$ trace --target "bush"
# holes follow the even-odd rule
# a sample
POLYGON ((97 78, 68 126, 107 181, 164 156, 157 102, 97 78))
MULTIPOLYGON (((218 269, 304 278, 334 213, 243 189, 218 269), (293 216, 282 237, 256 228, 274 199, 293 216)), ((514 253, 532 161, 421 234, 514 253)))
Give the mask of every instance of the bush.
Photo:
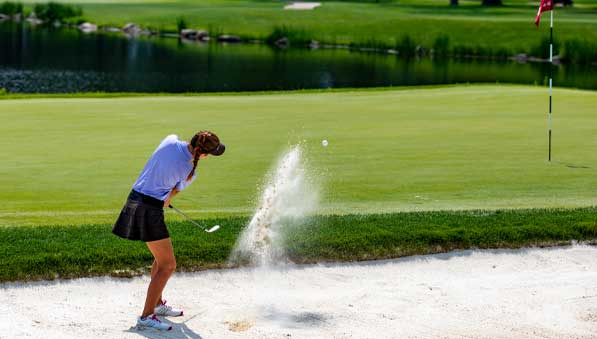
POLYGON ((412 57, 415 55, 416 45, 414 41, 409 35, 405 35, 400 41, 397 45, 396 49, 398 50, 401 56, 408 58, 412 57))
POLYGON ((370 38, 370 39, 363 40, 359 42, 351 42, 348 46, 352 49, 368 48, 378 50, 386 50, 394 47, 391 46, 391 45, 383 41, 374 38, 370 38))
POLYGON ((42 20, 51 23, 57 21, 61 22, 65 20, 70 18, 82 16, 83 13, 81 7, 52 2, 48 3, 36 4, 34 7, 34 11, 37 17, 42 20))
POLYGON ((23 4, 19 2, 15 2, 7 1, 6 2, 0 3, 0 13, 12 16, 16 14, 23 13, 23 4))
POLYGON ((594 43, 586 39, 574 39, 565 41, 563 48, 562 59, 570 62, 584 64, 589 64, 597 61, 597 44, 594 43))
POLYGON ((494 51, 493 55, 498 58, 501 59, 506 59, 512 56, 513 54, 511 51, 506 48, 502 47, 503 48, 498 48, 498 49, 494 51))
MULTIPOLYGON (((538 44, 531 48, 530 55, 540 58, 544 59, 548 59, 549 55, 550 45, 548 37, 543 37, 538 44)), ((559 41, 554 39, 553 44, 553 56, 557 55, 560 49, 560 45, 559 41)))
POLYGON ((294 43, 300 45, 306 45, 310 43, 311 39, 305 31, 301 29, 296 29, 291 27, 285 26, 276 26, 270 34, 266 38, 266 42, 269 44, 273 44, 277 41, 283 38, 287 38, 289 42, 294 43))
POLYGON ((208 24, 208 29, 209 35, 213 37, 217 37, 224 34, 224 31, 222 27, 220 26, 215 25, 211 24, 208 24))
POLYGON ((7 93, 7 92, 5 88, 1 88, 0 86, 0 96, 8 94, 7 93))
POLYGON ((176 19, 176 21, 178 32, 179 32, 184 29, 187 29, 188 27, 188 26, 187 22, 185 18, 181 16, 176 19))
POLYGON ((433 44, 433 51, 434 55, 439 56, 447 56, 449 53, 449 36, 442 34, 436 38, 433 44))

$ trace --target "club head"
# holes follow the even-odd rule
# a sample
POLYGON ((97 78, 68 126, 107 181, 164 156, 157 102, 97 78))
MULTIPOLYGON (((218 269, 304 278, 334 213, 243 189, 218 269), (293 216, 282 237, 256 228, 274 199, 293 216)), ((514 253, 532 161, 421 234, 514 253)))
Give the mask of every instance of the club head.
POLYGON ((206 231, 206 232, 211 233, 216 231, 221 227, 218 225, 216 225, 211 228, 207 230, 206 231))

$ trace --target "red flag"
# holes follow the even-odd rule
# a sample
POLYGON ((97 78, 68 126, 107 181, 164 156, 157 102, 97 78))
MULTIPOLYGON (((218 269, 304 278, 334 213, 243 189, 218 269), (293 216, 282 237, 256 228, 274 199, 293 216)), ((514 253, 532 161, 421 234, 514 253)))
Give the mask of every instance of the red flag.
POLYGON ((535 25, 538 26, 539 26, 539 20, 540 22, 541 15, 543 12, 553 10, 553 0, 541 0, 540 5, 535 21, 535 25))

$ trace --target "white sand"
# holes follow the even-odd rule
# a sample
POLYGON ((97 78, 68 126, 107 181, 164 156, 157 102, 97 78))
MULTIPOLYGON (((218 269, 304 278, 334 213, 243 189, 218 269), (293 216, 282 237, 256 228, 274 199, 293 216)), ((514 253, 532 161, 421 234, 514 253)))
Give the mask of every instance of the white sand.
POLYGON ((567 248, 487 251, 464 251, 441 255, 419 256, 397 260, 339 265, 323 265, 289 268, 283 271, 219 270, 188 274, 176 274, 167 287, 166 299, 185 308, 185 317, 171 319, 175 329, 168 333, 149 330, 138 332, 129 329, 141 307, 148 277, 123 280, 108 278, 36 283, 0 285, 0 337, 73 338, 170 338, 455 338, 595 338, 597 334, 597 247, 576 246, 567 248))
POLYGON ((322 4, 318 2, 294 2, 284 7, 285 10, 312 10, 317 7, 318 7, 322 4))

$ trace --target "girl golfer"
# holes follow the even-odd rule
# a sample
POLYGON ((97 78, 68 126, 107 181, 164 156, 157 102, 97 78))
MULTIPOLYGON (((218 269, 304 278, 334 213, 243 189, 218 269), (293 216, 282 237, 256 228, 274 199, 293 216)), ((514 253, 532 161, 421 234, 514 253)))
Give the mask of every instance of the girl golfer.
POLYGON ((161 322, 157 316, 183 316, 183 311, 166 305, 166 301, 162 300, 162 292, 171 275, 175 271, 176 263, 170 238, 164 219, 163 207, 169 205, 172 198, 191 183, 196 177, 195 171, 199 160, 212 155, 218 156, 224 153, 225 147, 214 133, 207 131, 201 131, 194 135, 189 142, 179 140, 176 135, 169 135, 160 144, 150 158, 133 186, 126 203, 119 216, 113 228, 113 233, 125 239, 145 241, 154 258, 151 270, 151 278, 143 311, 137 322, 139 328, 151 327, 161 330, 171 330, 172 327, 161 322))

